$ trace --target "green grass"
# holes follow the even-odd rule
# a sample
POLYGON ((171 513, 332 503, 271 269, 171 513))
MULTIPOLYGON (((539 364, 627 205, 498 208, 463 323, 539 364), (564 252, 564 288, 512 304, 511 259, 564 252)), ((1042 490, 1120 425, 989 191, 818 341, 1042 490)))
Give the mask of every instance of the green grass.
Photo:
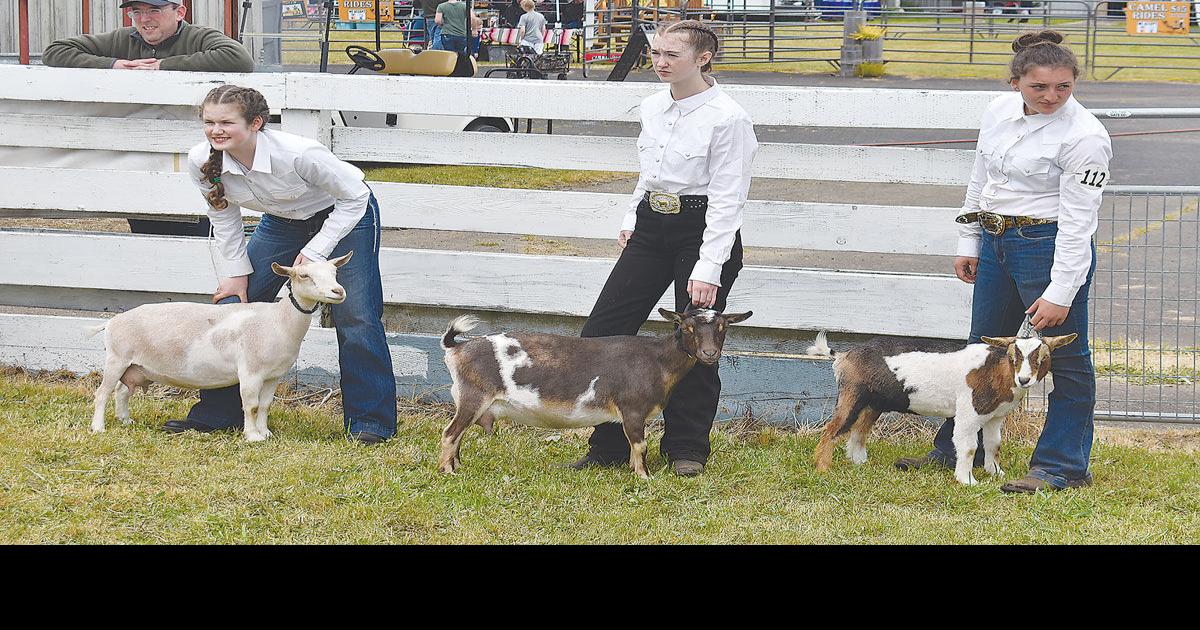
POLYGON ((528 189, 549 190, 569 189, 635 177, 634 173, 515 167, 440 165, 361 165, 368 181, 528 189))
MULTIPOLYGON (((406 407, 397 438, 379 447, 360 447, 340 439, 340 415, 332 405, 278 405, 271 411, 272 441, 246 445, 235 434, 167 435, 157 425, 186 411, 190 398, 135 396, 132 427, 112 422, 104 435, 89 435, 90 382, 36 380, 9 372, 0 379, 0 543, 1064 543, 1196 543, 1200 535, 1200 464, 1193 455, 1100 444, 1093 450, 1094 488, 1031 496, 1002 495, 998 482, 982 476, 979 487, 960 487, 944 469, 904 474, 888 465, 894 457, 922 452, 928 442, 916 438, 872 441, 870 463, 854 468, 839 455, 830 474, 817 475, 809 462, 816 436, 768 429, 714 433, 714 453, 706 474, 690 480, 673 476, 655 454, 651 460, 652 480, 640 481, 625 469, 576 472, 562 468, 587 448, 583 435, 504 426, 490 438, 474 427, 463 442, 463 467, 456 477, 436 473, 436 449, 445 411, 406 407)), ((1024 474, 1031 443, 1009 440, 1001 457, 1011 475, 1024 474)), ((652 436, 651 453, 657 453, 658 435, 652 436)))

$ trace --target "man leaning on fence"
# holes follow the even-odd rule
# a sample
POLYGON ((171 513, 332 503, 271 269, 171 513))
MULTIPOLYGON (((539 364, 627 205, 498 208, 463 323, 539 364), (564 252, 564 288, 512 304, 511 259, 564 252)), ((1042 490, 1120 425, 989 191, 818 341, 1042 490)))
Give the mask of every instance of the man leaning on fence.
MULTIPOLYGON (((217 72, 253 72, 254 63, 247 50, 239 43, 217 30, 188 23, 185 19, 187 8, 181 4, 165 0, 123 1, 119 6, 126 11, 134 25, 95 35, 84 35, 57 40, 47 46, 42 57, 44 65, 57 67, 119 69, 124 70, 163 70, 217 72)), ((129 219, 130 229, 136 233, 186 235, 208 235, 208 220, 188 222, 129 219)), ((195 119, 194 113, 188 108, 182 111, 162 112, 154 118, 195 119)), ((119 166, 100 166, 100 168, 123 168, 119 166)), ((177 170, 173 162, 167 170, 177 170)), ((164 170, 159 167, 146 170, 164 170)), ((102 115, 114 115, 106 111, 102 115)))

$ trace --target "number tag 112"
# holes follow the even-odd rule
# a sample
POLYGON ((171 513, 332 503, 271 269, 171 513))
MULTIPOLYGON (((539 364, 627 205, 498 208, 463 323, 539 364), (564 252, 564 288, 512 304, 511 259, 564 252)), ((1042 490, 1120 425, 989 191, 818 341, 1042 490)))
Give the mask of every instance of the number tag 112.
POLYGON ((1102 167, 1097 165, 1087 167, 1075 173, 1078 182, 1083 185, 1098 189, 1103 189, 1107 182, 1108 178, 1108 172, 1102 167))

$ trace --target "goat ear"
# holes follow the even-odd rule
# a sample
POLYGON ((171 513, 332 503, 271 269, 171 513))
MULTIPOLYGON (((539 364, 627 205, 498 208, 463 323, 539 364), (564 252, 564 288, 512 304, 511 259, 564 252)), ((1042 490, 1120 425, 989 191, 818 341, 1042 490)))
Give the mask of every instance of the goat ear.
POLYGON ((658 310, 661 316, 667 320, 673 322, 677 325, 680 325, 685 317, 685 315, 668 310, 660 307, 658 310))
POLYGON ((753 312, 748 310, 747 312, 738 314, 730 314, 722 316, 727 323, 731 324, 740 322, 745 320, 752 316, 753 312))
POLYGON ((981 337, 981 341, 989 345, 1002 348, 1006 348, 1016 342, 1016 337, 989 337, 985 336, 981 337))
POLYGON ((1078 337, 1078 333, 1073 333, 1064 336, 1050 337, 1044 338, 1043 342, 1049 347, 1051 351, 1071 343, 1078 337))
POLYGON ((289 277, 293 268, 285 266, 279 264, 273 261, 271 267, 273 272, 277 275, 285 277, 289 277))
POLYGON ((340 267, 347 263, 350 259, 354 253, 352 249, 351 251, 341 257, 328 261, 333 263, 336 267, 340 267))

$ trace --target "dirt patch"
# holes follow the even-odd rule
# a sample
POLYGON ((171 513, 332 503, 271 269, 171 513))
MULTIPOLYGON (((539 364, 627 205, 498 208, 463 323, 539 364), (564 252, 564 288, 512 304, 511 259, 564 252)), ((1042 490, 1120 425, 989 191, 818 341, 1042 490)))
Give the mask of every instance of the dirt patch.
POLYGON ((116 233, 130 233, 128 222, 124 219, 110 219, 90 218, 68 219, 16 218, 0 218, 0 229, 24 228, 70 230, 116 233))
POLYGON ((1133 447, 1155 452, 1182 452, 1190 454, 1200 452, 1200 430, 1174 429, 1138 429, 1107 427, 1101 427, 1096 429, 1096 440, 1109 445, 1133 447))

